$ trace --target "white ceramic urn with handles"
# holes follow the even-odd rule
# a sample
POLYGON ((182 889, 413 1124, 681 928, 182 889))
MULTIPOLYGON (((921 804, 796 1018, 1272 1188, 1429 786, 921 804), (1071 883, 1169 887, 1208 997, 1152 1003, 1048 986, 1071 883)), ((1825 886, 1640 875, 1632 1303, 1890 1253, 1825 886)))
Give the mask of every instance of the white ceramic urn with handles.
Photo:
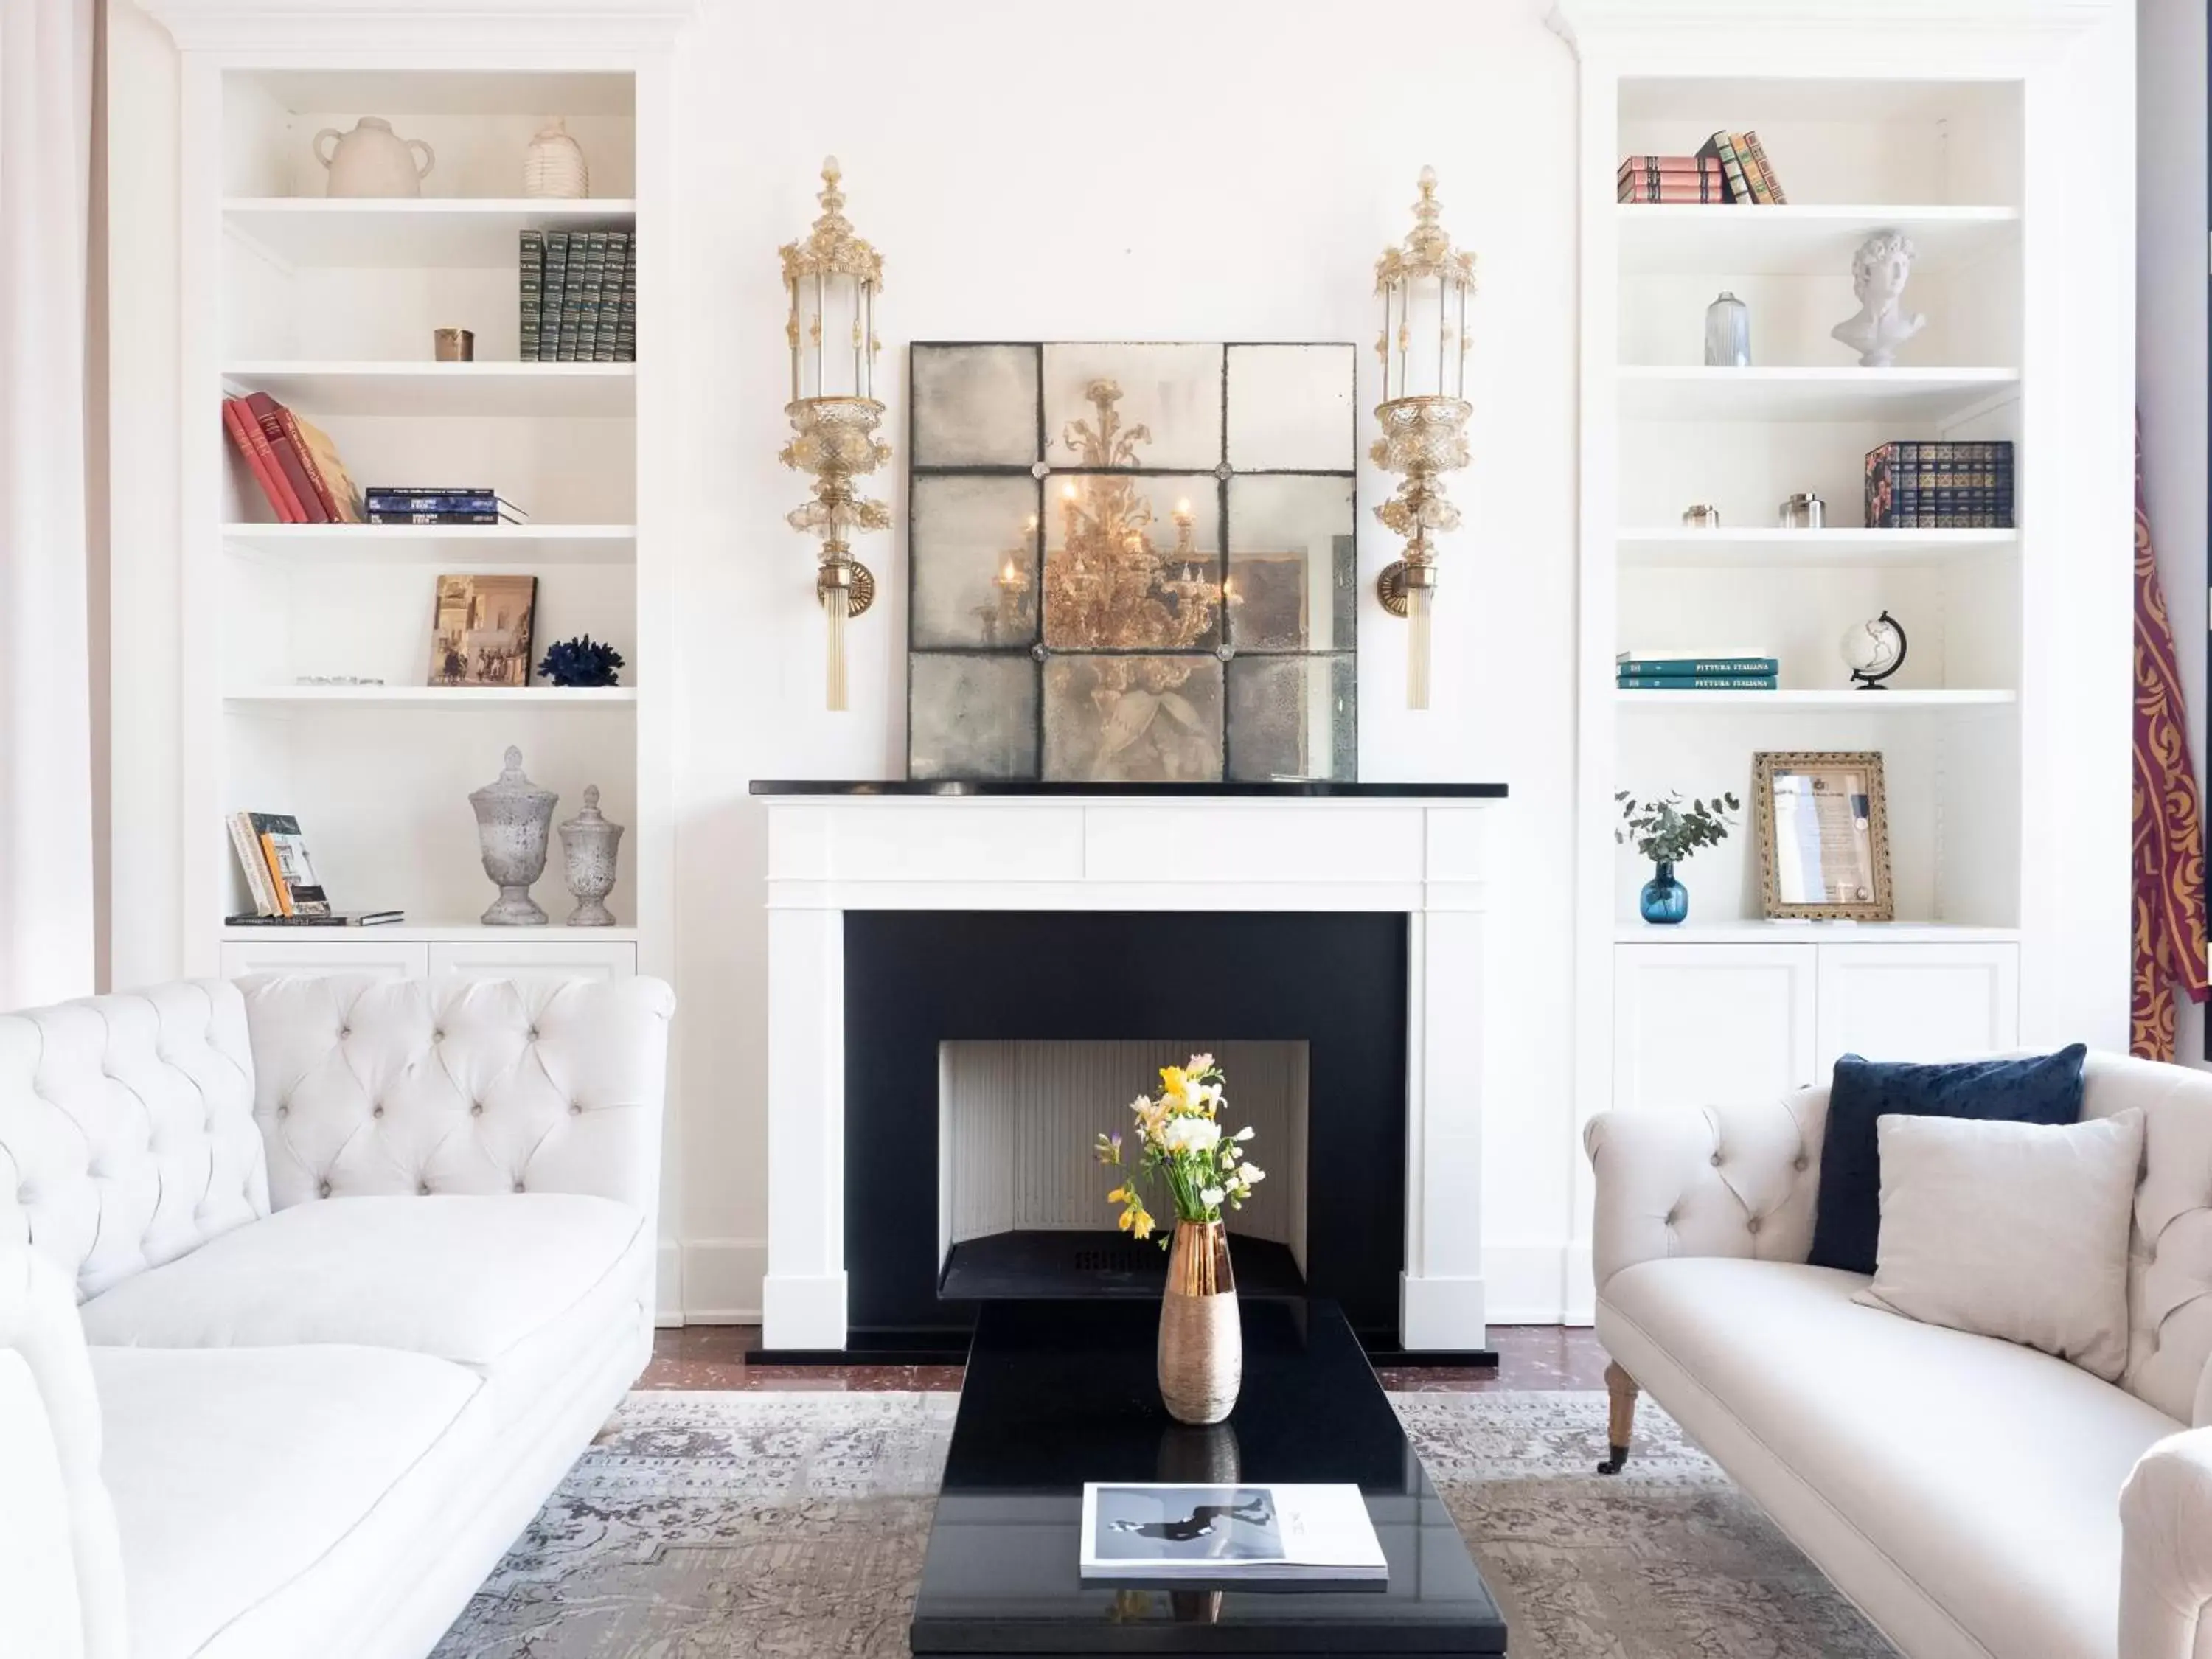
POLYGON ((366 115, 347 133, 327 128, 316 133, 312 149, 329 173, 325 193, 331 198, 416 198, 421 195, 420 183, 435 164, 431 145, 419 139, 402 139, 384 118, 366 115), (324 140, 333 140, 331 153, 325 154, 324 140), (418 168, 414 155, 419 149, 422 159, 418 168))

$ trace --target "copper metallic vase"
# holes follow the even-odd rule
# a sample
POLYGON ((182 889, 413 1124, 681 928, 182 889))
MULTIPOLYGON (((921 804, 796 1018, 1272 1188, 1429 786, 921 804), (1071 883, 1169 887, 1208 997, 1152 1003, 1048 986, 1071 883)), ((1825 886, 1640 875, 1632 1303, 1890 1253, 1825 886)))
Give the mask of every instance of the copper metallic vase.
POLYGON ((1157 1370, 1163 1401, 1170 1416, 1185 1424, 1206 1425, 1223 1421, 1233 1410, 1242 1382, 1241 1327, 1224 1225, 1220 1222, 1177 1221, 1173 1237, 1162 1310, 1157 1370))

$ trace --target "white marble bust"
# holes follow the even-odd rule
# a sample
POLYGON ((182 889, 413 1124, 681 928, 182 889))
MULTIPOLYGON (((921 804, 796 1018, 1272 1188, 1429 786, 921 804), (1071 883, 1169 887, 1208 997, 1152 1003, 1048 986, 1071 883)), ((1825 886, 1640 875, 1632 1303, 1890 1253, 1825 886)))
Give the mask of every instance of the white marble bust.
POLYGON ((1862 367, 1893 367, 1896 348, 1924 328, 1925 315, 1903 313, 1900 300, 1917 252, 1909 240, 1895 231, 1884 230, 1869 236, 1855 252, 1852 264, 1853 290, 1860 303, 1859 312, 1832 327, 1832 337, 1858 352, 1862 367))

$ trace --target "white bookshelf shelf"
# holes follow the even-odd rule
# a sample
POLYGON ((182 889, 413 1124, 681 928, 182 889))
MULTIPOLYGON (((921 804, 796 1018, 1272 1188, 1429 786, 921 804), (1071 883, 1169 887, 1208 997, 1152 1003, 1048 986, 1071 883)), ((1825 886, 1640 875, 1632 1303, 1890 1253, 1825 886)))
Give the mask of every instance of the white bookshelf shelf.
POLYGON ((629 564, 635 560, 636 526, 626 524, 457 526, 392 525, 282 525, 239 522, 225 525, 222 535, 232 550, 261 558, 335 565, 347 562, 420 563, 465 568, 471 564, 533 567, 551 564, 629 564))
POLYGON ((226 693, 224 702, 234 705, 479 708, 520 705, 601 710, 635 710, 638 695, 635 687, 592 688, 410 686, 384 685, 272 685, 226 693))
MULTIPOLYGON (((1616 942, 1644 945, 1782 944, 1793 942, 1884 944, 1996 944, 2018 942, 2021 931, 2014 927, 1920 921, 1872 922, 1797 921, 1751 919, 1735 921, 1657 925, 1626 920, 1615 924, 1616 942)), ((1695 863, 1684 866, 1686 878, 1694 878, 1695 863)))
POLYGON ((640 930, 631 926, 584 927, 552 924, 533 927, 494 927, 476 923, 424 924, 400 922, 363 927, 342 927, 224 925, 219 931, 223 942, 264 945, 275 941, 325 943, 330 941, 451 944, 537 944, 570 945, 588 942, 608 944, 635 944, 640 930))
POLYGON ((295 266, 376 268, 513 267, 521 230, 633 229, 636 206, 632 199, 445 198, 392 199, 264 197, 225 198, 222 210, 226 229, 246 237, 278 258, 295 266))
POLYGON ((1751 527, 1707 530, 1667 528, 1622 530, 1617 542, 1623 568, 1744 568, 1783 567, 1809 569, 1865 566, 1923 565, 1993 556, 2015 556, 2021 543, 2017 529, 1917 530, 1847 528, 1793 530, 1751 527))
POLYGON ((1896 229, 1913 239, 1921 272, 1978 261, 2016 246, 2021 219, 2018 209, 2001 206, 1884 206, 1870 204, 1744 205, 1683 204, 1621 204, 1617 211, 1622 275, 1709 274, 1729 277, 1759 275, 1848 275, 1852 253, 1865 236, 1878 229, 1896 229))
POLYGON ((1730 708, 1749 713, 1773 710, 1849 712, 1855 714, 1901 713, 2008 707, 2017 703, 2017 693, 2009 690, 1951 689, 1863 690, 1850 689, 1820 690, 1638 691, 1615 688, 1614 699, 1619 708, 1644 713, 1730 708))
POLYGON ((623 417, 635 413, 635 363, 478 362, 459 363, 410 362, 253 362, 229 364, 222 372, 226 385, 237 392, 263 391, 312 415, 623 417))
POLYGON ((1627 420, 1697 420, 1748 422, 1855 422, 1930 420, 2018 388, 2018 373, 2008 368, 1725 368, 1624 365, 1619 368, 1620 412, 1627 420))

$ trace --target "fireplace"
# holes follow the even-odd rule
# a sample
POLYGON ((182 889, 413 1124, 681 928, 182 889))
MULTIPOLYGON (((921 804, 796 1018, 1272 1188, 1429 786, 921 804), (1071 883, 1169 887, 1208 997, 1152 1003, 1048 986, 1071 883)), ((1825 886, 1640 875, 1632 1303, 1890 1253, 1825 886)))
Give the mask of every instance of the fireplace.
POLYGON ((1088 1156, 1096 1133, 1127 1128, 1128 1100, 1156 1083, 1153 1067, 1210 1048, 1228 1066, 1236 1127, 1253 1122, 1265 1201, 1231 1218, 1240 1292, 1329 1297, 1370 1346, 1399 1347, 1399 1282, 1404 1266, 1407 918, 1374 913, 852 912, 844 916, 845 1246, 849 1325, 855 1346, 929 1347, 968 1330, 981 1299, 1158 1294, 1162 1252, 1116 1232, 1103 1194, 1115 1182, 1088 1156), (1323 1203, 1310 1203, 1310 1170, 1328 1171, 1323 1203))
POLYGON ((1239 1291, 1257 1297, 1288 1288, 1336 1298, 1370 1339, 1431 1356, 1480 1351, 1485 1340, 1481 1164, 1492 836, 1501 785, 948 786, 871 782, 753 785, 768 800, 768 1190, 763 1358, 783 1359, 957 1346, 976 1310, 994 1296, 1138 1297, 1147 1259, 1112 1232, 1104 1179, 1077 1153, 1097 1131, 1120 1127, 1154 1063, 1206 1048, 1231 1060, 1231 1102, 1278 1114, 1259 1160, 1274 1184, 1299 1173, 1301 1206, 1237 1216, 1239 1291), (1032 1170, 974 1144, 994 1133, 1043 1162, 1032 1170))

